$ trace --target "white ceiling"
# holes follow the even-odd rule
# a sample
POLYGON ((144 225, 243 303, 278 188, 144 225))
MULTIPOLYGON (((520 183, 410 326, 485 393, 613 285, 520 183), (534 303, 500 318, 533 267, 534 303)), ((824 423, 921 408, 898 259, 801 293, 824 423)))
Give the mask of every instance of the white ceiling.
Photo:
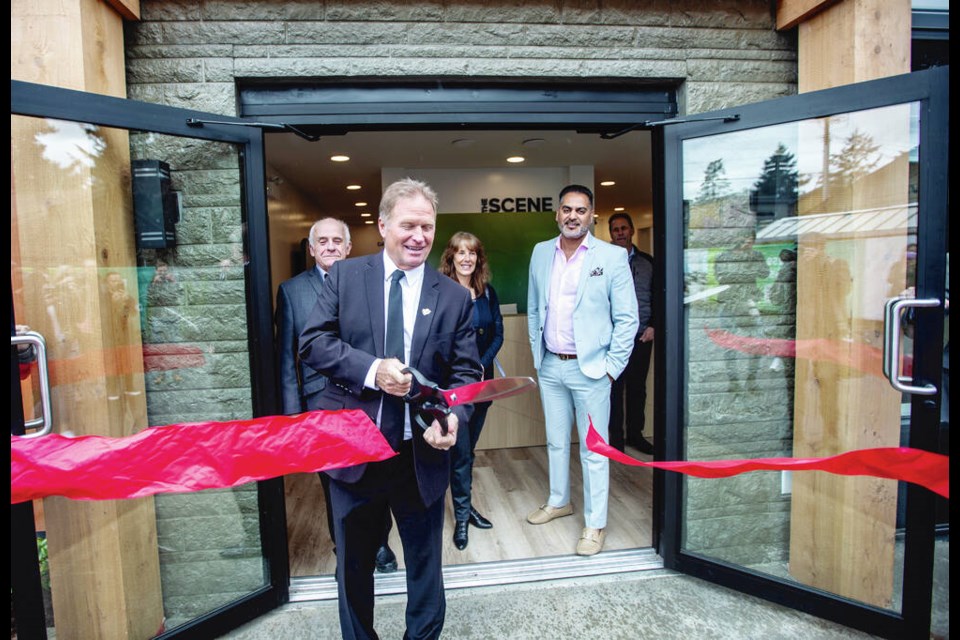
POLYGON ((266 137, 268 173, 268 181, 280 177, 294 186, 308 198, 314 199, 325 214, 341 218, 351 224, 361 224, 360 211, 376 213, 381 191, 380 167, 400 167, 413 169, 444 168, 560 167, 574 165, 594 165, 596 210, 602 217, 611 214, 615 207, 624 207, 639 227, 649 226, 652 201, 650 133, 631 132, 610 140, 604 140, 597 133, 581 134, 571 131, 519 130, 474 131, 420 131, 352 132, 345 135, 324 137, 316 142, 310 142, 291 133, 270 134, 266 137), (511 155, 523 155, 527 162, 512 166, 504 160, 511 155), (335 153, 350 156, 350 162, 335 163, 329 159, 335 153), (599 183, 606 180, 616 181, 615 187, 600 187, 599 183), (347 191, 347 184, 361 184, 361 191, 347 191), (367 201, 369 206, 361 208, 354 206, 356 201, 367 201))

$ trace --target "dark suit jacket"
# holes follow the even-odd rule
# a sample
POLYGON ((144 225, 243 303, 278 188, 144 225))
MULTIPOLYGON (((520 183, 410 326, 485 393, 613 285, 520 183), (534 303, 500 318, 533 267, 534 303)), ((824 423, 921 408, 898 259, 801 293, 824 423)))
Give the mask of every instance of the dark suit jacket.
POLYGON ((307 319, 317 302, 323 283, 316 267, 311 266, 308 270, 282 283, 278 288, 275 321, 277 331, 276 344, 278 352, 282 414, 291 415, 317 408, 307 405, 307 398, 311 398, 311 405, 315 401, 312 397, 326 387, 326 378, 312 367, 302 362, 299 356, 299 336, 305 326, 307 319))
POLYGON ((638 314, 639 326, 637 332, 638 339, 648 326, 655 326, 653 308, 653 295, 655 280, 653 261, 653 256, 640 250, 632 244, 633 251, 630 255, 628 260, 635 287, 638 304, 638 314))
MULTIPOLYGON (((378 390, 364 388, 364 379, 375 358, 384 356, 385 322, 384 299, 384 267, 382 253, 340 261, 333 265, 319 299, 300 337, 300 357, 310 366, 326 375, 330 381, 319 397, 319 408, 324 410, 361 409, 375 422, 383 393, 378 390)), ((472 321, 472 305, 468 291, 427 264, 412 339, 410 364, 442 388, 453 388, 479 380, 481 370, 472 321)), ((413 423, 413 450, 419 491, 426 505, 443 496, 449 481, 449 458, 447 452, 432 448, 423 439, 421 429, 413 423)), ((346 483, 356 482, 362 477, 366 464, 329 471, 331 478, 346 483)), ((460 424, 465 426, 473 409, 466 405, 454 408, 460 424)))

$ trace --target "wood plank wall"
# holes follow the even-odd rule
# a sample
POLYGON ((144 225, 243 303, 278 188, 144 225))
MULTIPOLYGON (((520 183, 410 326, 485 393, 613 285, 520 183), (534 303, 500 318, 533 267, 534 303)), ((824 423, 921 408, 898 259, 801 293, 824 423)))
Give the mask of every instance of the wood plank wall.
MULTIPOLYGON (((897 483, 868 478, 844 478, 822 474, 794 475, 789 568, 792 575, 805 584, 882 607, 890 606, 894 576, 894 543, 897 483)), ((910 72, 911 0, 851 0, 820 2, 813 0, 781 0, 777 12, 777 29, 798 28, 798 88, 801 93, 910 72)), ((877 376, 845 376, 836 365, 797 361, 794 425, 794 456, 824 456, 858 448, 898 445, 900 429, 899 394, 877 376)), ((876 332, 877 328, 863 326, 862 315, 848 303, 854 292, 831 285, 831 274, 819 270, 813 262, 798 263, 797 339, 860 336, 876 332), (827 309, 849 309, 838 324, 827 309)), ((905 203, 908 167, 904 161, 899 178, 880 185, 868 179, 856 185, 850 196, 850 210, 905 203), (903 192, 888 193, 887 185, 902 185, 903 192), (877 203, 877 192, 890 196, 885 203, 877 203)), ((849 262, 853 284, 875 276, 859 268, 865 263, 854 256, 849 262)), ((821 213, 820 203, 801 203, 798 215, 821 213)))
MULTIPOLYGON (((94 165, 70 172, 40 157, 36 135, 50 132, 53 124, 37 119, 14 117, 11 122, 12 256, 18 257, 24 283, 14 302, 17 320, 39 330, 49 316, 39 283, 58 274, 68 274, 77 296, 57 295, 59 322, 87 328, 75 336, 74 349, 84 356, 84 379, 54 389, 55 431, 69 430, 76 434, 129 435, 147 426, 142 360, 108 361, 115 354, 136 354, 137 349, 114 349, 121 346, 140 346, 139 319, 136 303, 118 308, 102 295, 104 279, 112 270, 127 275, 136 264, 129 184, 130 166, 127 132, 100 128, 94 133, 106 146, 94 165), (107 376, 110 370, 134 372, 127 376, 107 376)), ((47 535, 54 614, 58 638, 147 638, 162 630, 163 615, 153 499, 90 502, 51 498, 44 501, 43 516, 47 535)), ((126 98, 122 18, 111 6, 97 0, 34 0, 11 3, 11 78, 126 98)), ((54 335, 47 333, 49 357, 66 357, 54 335)), ((137 301, 136 278, 126 278, 127 294, 137 301)), ((137 0, 123 1, 128 18, 139 11, 137 0)))

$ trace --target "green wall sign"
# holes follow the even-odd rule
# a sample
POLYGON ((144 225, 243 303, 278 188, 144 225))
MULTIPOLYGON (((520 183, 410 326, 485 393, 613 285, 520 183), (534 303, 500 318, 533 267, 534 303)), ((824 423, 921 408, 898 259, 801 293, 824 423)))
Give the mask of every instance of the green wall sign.
POLYGON ((433 267, 438 267, 441 256, 451 236, 458 231, 470 232, 478 237, 486 250, 492 275, 491 282, 497 292, 501 304, 516 303, 518 313, 527 313, 527 290, 529 261, 534 245, 538 242, 556 237, 559 233, 553 212, 529 213, 500 213, 440 214, 437 218, 437 229, 433 247, 428 261, 433 267))

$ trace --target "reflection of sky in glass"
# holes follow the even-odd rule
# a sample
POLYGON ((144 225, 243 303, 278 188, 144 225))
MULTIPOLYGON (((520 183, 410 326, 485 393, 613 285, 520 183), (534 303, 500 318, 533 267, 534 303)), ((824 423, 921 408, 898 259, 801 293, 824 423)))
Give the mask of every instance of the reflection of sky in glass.
POLYGON ((48 130, 35 135, 36 143, 42 148, 42 157, 63 169, 78 173, 85 168, 91 168, 96 164, 96 160, 106 148, 106 143, 97 133, 97 127, 89 124, 47 119, 48 130))
POLYGON ((910 128, 910 139, 912 143, 910 150, 910 162, 919 162, 918 148, 919 144, 919 127, 920 129, 919 115, 920 103, 911 103, 910 128))
POLYGON ((928 10, 932 10, 949 11, 949 0, 912 0, 911 5, 911 9, 928 10))
POLYGON ((752 188, 762 172, 763 162, 773 154, 781 143, 792 153, 796 154, 797 142, 797 128, 795 122, 767 127, 689 140, 683 142, 684 175, 683 196, 684 200, 695 200, 700 192, 707 165, 717 159, 723 159, 725 176, 733 193, 739 193, 752 188))
POLYGON ((752 188, 762 173, 764 161, 771 157, 781 142, 794 155, 801 185, 801 193, 818 187, 824 167, 824 134, 829 126, 830 145, 829 154, 839 154, 849 137, 856 132, 869 136, 878 147, 875 167, 879 168, 907 151, 915 161, 919 137, 918 106, 914 103, 836 115, 831 117, 780 124, 755 129, 686 140, 683 144, 683 199, 695 200, 700 193, 706 168, 713 161, 722 158, 725 172, 723 176, 728 182, 732 193, 742 193, 752 188))

